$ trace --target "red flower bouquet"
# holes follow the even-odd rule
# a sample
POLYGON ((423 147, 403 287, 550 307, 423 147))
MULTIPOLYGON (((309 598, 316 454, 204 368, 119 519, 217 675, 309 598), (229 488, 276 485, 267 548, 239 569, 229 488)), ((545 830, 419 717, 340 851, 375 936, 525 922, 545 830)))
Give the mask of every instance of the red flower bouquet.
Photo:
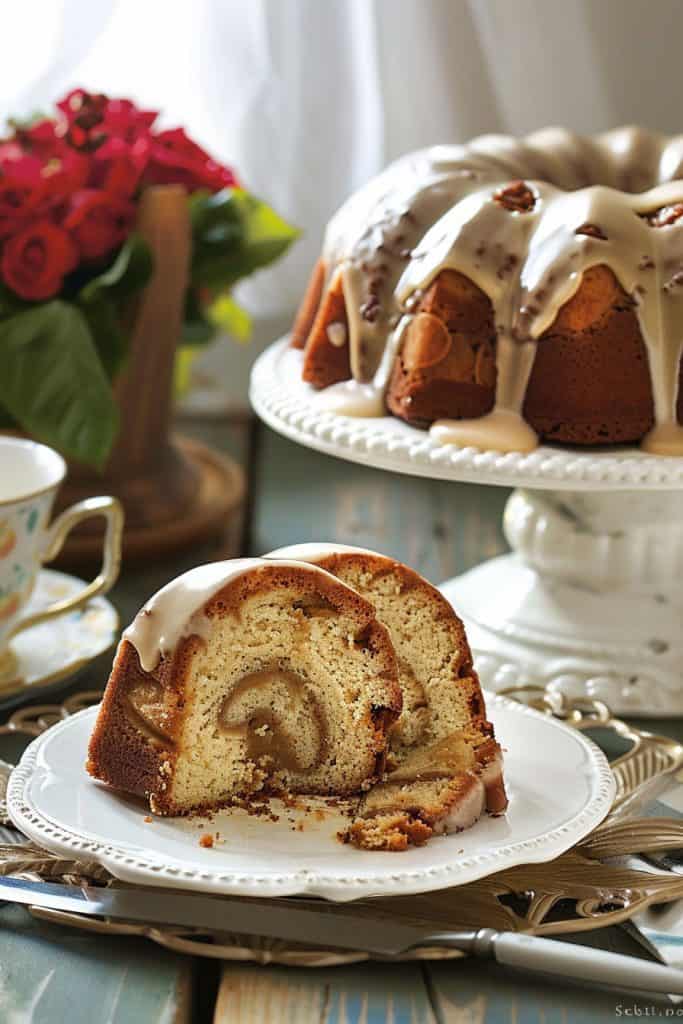
POLYGON ((117 434, 117 411, 111 384, 127 354, 123 310, 132 297, 144 287, 153 269, 150 250, 135 231, 137 206, 144 189, 152 185, 181 184, 187 192, 192 228, 192 252, 183 341, 201 345, 219 329, 244 324, 244 314, 227 295, 236 281, 278 258, 296 236, 296 231, 269 208, 241 187, 232 170, 216 161, 181 129, 155 130, 157 112, 139 109, 133 102, 75 89, 58 103, 53 116, 35 118, 29 123, 11 122, 11 135, 0 144, 0 424, 17 426, 83 462, 102 466, 117 434))

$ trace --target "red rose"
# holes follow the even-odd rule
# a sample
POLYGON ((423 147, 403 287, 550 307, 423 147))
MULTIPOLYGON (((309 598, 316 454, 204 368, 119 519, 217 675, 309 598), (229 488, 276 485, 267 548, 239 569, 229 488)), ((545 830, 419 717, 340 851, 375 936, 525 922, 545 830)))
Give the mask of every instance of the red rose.
POLYGON ((47 220, 41 220, 27 227, 6 241, 2 252, 1 267, 3 279, 10 288, 24 299, 35 301, 48 299, 61 290, 63 277, 77 265, 78 253, 73 241, 64 230, 47 220))
POLYGON ((0 214, 0 238, 16 233, 32 221, 46 215, 52 203, 51 193, 42 174, 42 165, 35 158, 22 156, 17 159, 7 159, 11 151, 0 146, 0 214))
POLYGON ((183 184, 191 191, 202 188, 206 188, 213 192, 238 184, 232 170, 213 160, 206 151, 189 139, 182 127, 162 132, 152 138, 152 146, 149 166, 144 179, 153 184, 183 184))
POLYGON ((126 198, 132 196, 137 189, 142 175, 148 163, 150 147, 149 139, 141 136, 132 145, 118 137, 112 137, 96 150, 92 157, 91 182, 93 186, 126 198))
POLYGON ((129 100, 123 99, 108 99, 105 109, 103 124, 106 131, 109 135, 122 138, 130 142, 140 137, 147 135, 158 115, 158 111, 142 110, 129 100))
POLYGON ((132 203, 113 194, 93 189, 83 189, 72 196, 69 210, 63 224, 64 228, 72 234, 84 260, 95 260, 105 255, 123 242, 131 230, 136 209, 132 203))
POLYGON ((66 120, 67 132, 77 144, 84 144, 90 135, 93 139, 116 137, 132 142, 142 135, 146 135, 159 114, 155 111, 141 110, 128 99, 112 99, 103 94, 94 94, 82 89, 74 89, 56 105, 66 120))
POLYGON ((63 152, 44 165, 42 173, 45 185, 56 201, 60 199, 65 202, 74 192, 87 187, 91 173, 91 160, 89 156, 65 146, 63 152))
POLYGON ((28 127, 17 127, 16 131, 15 142, 20 145, 25 153, 29 153, 42 161, 47 161, 62 153, 65 146, 63 134, 54 120, 46 118, 28 127))
POLYGON ((10 181, 0 178, 0 239, 18 231, 37 215, 42 212, 45 205, 45 194, 43 190, 24 186, 14 181, 10 181))

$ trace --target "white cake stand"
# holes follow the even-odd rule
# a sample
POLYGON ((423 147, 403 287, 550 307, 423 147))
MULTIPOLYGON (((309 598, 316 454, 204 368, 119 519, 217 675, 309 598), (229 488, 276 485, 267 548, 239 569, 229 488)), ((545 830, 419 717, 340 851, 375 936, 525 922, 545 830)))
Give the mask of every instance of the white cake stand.
POLYGON ((437 444, 428 434, 391 417, 358 420, 324 410, 318 394, 300 380, 301 353, 288 347, 287 338, 273 344, 255 363, 251 381, 251 400, 256 413, 275 430, 295 441, 328 454, 388 470, 432 478, 516 487, 505 508, 504 531, 513 553, 490 560, 440 586, 464 620, 484 687, 497 691, 512 685, 543 685, 571 696, 603 699, 615 713, 648 716, 683 716, 683 458, 654 456, 629 448, 582 451, 542 446, 530 454, 508 454, 437 444))

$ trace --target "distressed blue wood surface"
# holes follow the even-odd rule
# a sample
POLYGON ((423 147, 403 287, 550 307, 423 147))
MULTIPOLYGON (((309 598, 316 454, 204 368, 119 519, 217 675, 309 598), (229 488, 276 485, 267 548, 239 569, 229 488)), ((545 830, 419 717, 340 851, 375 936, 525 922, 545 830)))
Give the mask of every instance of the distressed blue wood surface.
POLYGON ((134 1024, 190 1024, 191 961, 137 938, 99 937, 35 920, 22 906, 0 904, 0 1021, 4 1024, 134 1024))
POLYGON ((436 583, 506 550, 500 522, 509 490, 504 488, 452 483, 390 473, 326 456, 300 447, 264 427, 259 430, 255 454, 252 485, 254 496, 249 552, 257 555, 286 544, 311 540, 331 540, 374 548, 408 563, 436 583))

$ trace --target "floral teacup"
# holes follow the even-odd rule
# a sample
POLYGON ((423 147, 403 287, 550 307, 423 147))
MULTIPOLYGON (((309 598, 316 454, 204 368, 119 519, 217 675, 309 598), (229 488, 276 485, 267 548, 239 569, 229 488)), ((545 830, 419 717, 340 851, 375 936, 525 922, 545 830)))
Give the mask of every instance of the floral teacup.
POLYGON ((81 606, 96 595, 107 592, 117 579, 120 565, 123 512, 120 503, 114 497, 93 497, 80 502, 63 512, 48 526, 51 510, 58 489, 66 473, 66 464, 59 454, 45 445, 9 436, 0 438, 0 682, 14 674, 14 662, 9 642, 18 632, 45 620, 81 606), (24 610, 33 590, 41 565, 57 555, 71 529, 85 519, 102 515, 107 522, 101 571, 95 579, 75 595, 28 615, 24 610))

